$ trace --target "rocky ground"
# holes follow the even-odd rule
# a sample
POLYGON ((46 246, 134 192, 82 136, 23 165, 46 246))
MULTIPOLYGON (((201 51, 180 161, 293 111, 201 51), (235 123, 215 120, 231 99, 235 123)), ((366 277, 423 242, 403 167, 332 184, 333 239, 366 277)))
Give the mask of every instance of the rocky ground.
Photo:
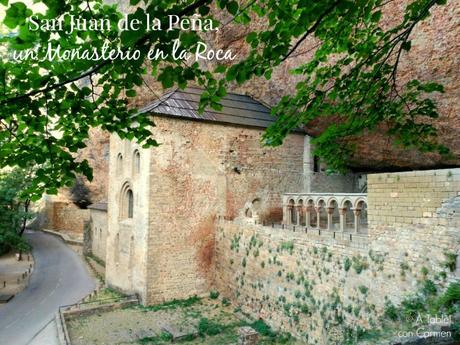
POLYGON ((191 298, 187 300, 169 302, 162 305, 147 307, 137 306, 93 315, 69 321, 67 325, 73 345, 110 344, 126 345, 131 344, 166 344, 171 343, 173 337, 177 337, 182 343, 189 345, 217 345, 236 344, 238 340, 238 330, 240 326, 251 325, 260 332, 261 336, 260 344, 298 344, 286 334, 275 333, 266 325, 262 322, 253 322, 245 319, 241 313, 226 301, 218 298, 191 298))

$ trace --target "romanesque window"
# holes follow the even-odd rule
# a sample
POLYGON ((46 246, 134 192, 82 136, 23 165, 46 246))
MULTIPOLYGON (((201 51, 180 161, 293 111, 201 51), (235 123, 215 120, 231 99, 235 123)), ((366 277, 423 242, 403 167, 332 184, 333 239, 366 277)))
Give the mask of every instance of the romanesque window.
POLYGON ((128 207, 128 211, 127 209, 128 214, 128 218, 133 218, 133 194, 131 190, 129 190, 127 191, 128 207))
POLYGON ((140 152, 137 150, 135 150, 133 154, 133 175, 139 174, 140 170, 140 152))
POLYGON ((127 182, 123 187, 121 191, 120 213, 121 220, 122 219, 133 218, 133 214, 134 202, 133 192, 129 184, 127 182))
POLYGON ((123 157, 121 153, 120 152, 117 156, 117 161, 116 166, 117 174, 119 174, 123 172, 123 157))

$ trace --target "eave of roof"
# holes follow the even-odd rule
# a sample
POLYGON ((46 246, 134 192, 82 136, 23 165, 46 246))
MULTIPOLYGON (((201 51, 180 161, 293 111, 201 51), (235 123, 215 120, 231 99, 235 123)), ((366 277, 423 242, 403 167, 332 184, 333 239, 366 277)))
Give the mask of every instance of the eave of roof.
POLYGON ((167 93, 162 96, 157 100, 147 105, 139 110, 140 114, 147 112, 162 116, 176 117, 184 119, 238 125, 251 127, 266 128, 274 123, 276 119, 271 113, 268 107, 248 96, 231 93, 222 98, 220 102, 223 106, 221 110, 207 109, 202 113, 198 112, 199 101, 203 89, 195 88, 187 88, 183 90, 178 89, 167 93))
POLYGON ((104 211, 107 211, 107 206, 108 204, 104 202, 97 202, 99 203, 95 203, 88 206, 88 209, 92 209, 104 211))

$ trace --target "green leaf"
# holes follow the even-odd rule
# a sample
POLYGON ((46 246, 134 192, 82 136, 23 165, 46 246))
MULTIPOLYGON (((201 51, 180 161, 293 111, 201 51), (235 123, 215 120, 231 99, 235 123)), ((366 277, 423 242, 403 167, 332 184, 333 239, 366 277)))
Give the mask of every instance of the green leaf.
POLYGON ((227 3, 226 7, 229 13, 233 15, 236 15, 238 13, 239 7, 238 3, 235 1, 231 1, 227 3))
POLYGON ((20 2, 17 2, 10 5, 6 12, 6 15, 3 22, 6 26, 12 29, 24 23, 26 19, 31 12, 24 3, 20 2))
POLYGON ((136 95, 136 91, 132 89, 126 91, 126 96, 129 97, 135 97, 136 95))

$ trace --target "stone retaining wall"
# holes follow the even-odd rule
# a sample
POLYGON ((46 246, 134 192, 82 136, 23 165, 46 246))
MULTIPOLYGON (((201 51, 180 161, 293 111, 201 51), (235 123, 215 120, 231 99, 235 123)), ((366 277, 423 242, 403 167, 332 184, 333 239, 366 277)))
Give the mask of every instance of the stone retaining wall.
POLYGON ((460 248, 460 195, 460 169, 422 172, 371 175, 369 179, 368 212, 373 216, 367 240, 361 243, 336 239, 331 236, 308 234, 251 224, 244 221, 219 221, 216 237, 216 263, 215 288, 239 305, 244 312, 264 319, 274 327, 291 333, 311 343, 326 344, 340 344, 347 325, 360 325, 364 327, 373 327, 382 313, 386 300, 396 304, 406 295, 415 291, 420 281, 431 279, 441 288, 457 276, 449 268, 447 253, 456 254, 460 248), (385 217, 399 217, 397 223, 385 217), (414 180, 420 187, 413 186, 409 180, 414 180), (385 215, 380 214, 382 206, 385 215))

